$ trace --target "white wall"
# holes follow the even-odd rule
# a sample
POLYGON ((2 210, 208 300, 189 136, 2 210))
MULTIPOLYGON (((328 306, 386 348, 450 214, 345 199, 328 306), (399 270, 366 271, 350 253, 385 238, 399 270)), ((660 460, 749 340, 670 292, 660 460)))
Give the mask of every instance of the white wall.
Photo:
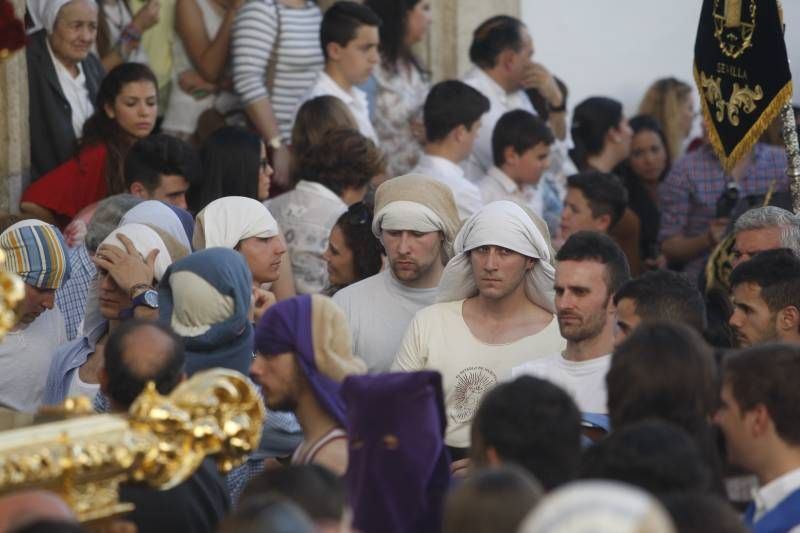
MULTIPOLYGON (((627 114, 635 114, 640 100, 649 84, 661 77, 674 76, 693 85, 692 68, 694 43, 702 0, 521 0, 522 18, 531 31, 535 48, 535 60, 544 64, 568 84, 570 91, 570 107, 591 95, 611 95, 624 103, 627 114)), ((792 68, 795 91, 794 102, 800 105, 800 0, 783 0, 786 41, 792 68)))

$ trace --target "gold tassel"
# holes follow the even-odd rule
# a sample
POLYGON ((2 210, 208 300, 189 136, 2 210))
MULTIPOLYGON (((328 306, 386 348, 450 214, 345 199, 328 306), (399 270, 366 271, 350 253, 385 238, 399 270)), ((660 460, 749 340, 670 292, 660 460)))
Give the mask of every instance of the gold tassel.
MULTIPOLYGON (((740 159, 750 151, 773 121, 778 117, 784 105, 792 99, 793 87, 790 79, 761 113, 759 117, 735 147, 729 156, 727 156, 720 139, 707 101, 701 91, 701 105, 708 138, 726 174, 730 174, 733 168, 740 159)), ((694 68, 694 76, 697 87, 701 87, 699 72, 695 63, 694 68)))

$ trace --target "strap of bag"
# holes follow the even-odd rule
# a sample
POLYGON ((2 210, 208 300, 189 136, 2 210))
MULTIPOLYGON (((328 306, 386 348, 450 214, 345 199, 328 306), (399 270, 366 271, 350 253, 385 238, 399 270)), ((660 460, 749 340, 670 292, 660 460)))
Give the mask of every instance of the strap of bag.
POLYGON ((272 96, 277 69, 278 51, 280 44, 281 30, 280 0, 274 0, 276 21, 276 33, 267 66, 265 78, 265 82, 267 90, 270 96, 272 96))

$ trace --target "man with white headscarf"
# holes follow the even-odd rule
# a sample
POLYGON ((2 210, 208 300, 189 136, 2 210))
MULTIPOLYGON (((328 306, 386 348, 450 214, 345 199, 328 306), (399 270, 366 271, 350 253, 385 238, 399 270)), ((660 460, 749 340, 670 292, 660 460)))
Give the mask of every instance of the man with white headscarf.
POLYGON ((19 411, 32 412, 41 404, 46 375, 53 351, 67 340, 63 316, 58 308, 54 306, 55 292, 70 277, 70 267, 63 237, 57 228, 38 220, 24 220, 11 226, 0 234, 0 249, 5 255, 5 269, 23 279, 25 286, 25 295, 17 310, 21 320, 0 342, 0 366, 4 370, 0 374, 0 405, 19 411))
POLYGON ((345 288, 336 293, 332 299, 344 310, 352 330, 354 353, 367 363, 370 373, 388 371, 402 340, 403 333, 417 311, 434 303, 438 284, 445 265, 452 254, 452 244, 460 223, 455 201, 449 187, 428 177, 413 174, 390 179, 377 189, 372 231, 385 247, 389 267, 377 274, 345 288))
POLYGON ((510 378, 513 367, 533 358, 561 350, 564 346, 554 315, 553 281, 555 271, 548 239, 525 210, 513 202, 501 201, 488 204, 467 220, 455 240, 454 247, 455 257, 447 264, 438 287, 438 303, 417 313, 407 331, 393 365, 394 369, 403 371, 436 370, 442 374, 448 425, 445 440, 456 458, 462 458, 470 444, 469 426, 482 396, 499 382, 510 378))
POLYGON ((84 123, 94 111, 94 104, 104 72, 100 61, 92 52, 96 39, 98 19, 98 8, 95 0, 28 0, 28 8, 32 18, 44 28, 32 34, 26 49, 30 111, 31 177, 35 179, 53 169, 74 155, 76 142, 81 136, 84 123))
POLYGON ((104 348, 107 337, 122 321, 135 318, 154 321, 158 319, 158 294, 155 287, 173 261, 188 255, 189 251, 166 233, 147 225, 134 223, 121 226, 110 233, 101 243, 92 259, 98 271, 94 284, 90 287, 82 336, 60 347, 53 357, 46 383, 44 398, 44 404, 59 404, 69 396, 83 395, 93 399, 99 389, 99 372, 104 363, 104 348))

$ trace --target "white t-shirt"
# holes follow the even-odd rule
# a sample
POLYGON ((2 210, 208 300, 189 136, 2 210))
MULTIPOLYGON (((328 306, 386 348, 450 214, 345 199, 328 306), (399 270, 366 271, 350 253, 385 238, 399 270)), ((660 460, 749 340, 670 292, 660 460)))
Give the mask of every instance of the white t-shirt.
POLYGON ((61 312, 56 308, 46 311, 24 329, 8 332, 0 343, 0 405, 24 412, 35 412, 41 404, 45 386, 55 348, 67 342, 65 323, 61 312))
POLYGON ((437 291, 436 287, 425 289, 408 288, 394 278, 389 267, 382 272, 342 289, 333 296, 333 300, 344 310, 353 333, 353 345, 354 353, 366 362, 371 373, 388 371, 400 346, 407 328, 417 311, 434 303, 437 291))
POLYGON ((511 343, 501 344, 486 344, 474 336, 463 318, 462 308, 464 300, 435 304, 417 313, 410 325, 392 368, 403 371, 413 371, 426 369, 439 371, 442 375, 448 426, 445 439, 446 445, 463 448, 470 446, 470 426, 475 412, 484 394, 501 382, 511 378, 511 369, 523 362, 563 349, 566 343, 560 334, 556 317, 540 332, 511 343))
POLYGON ((611 363, 611 354, 605 355, 586 361, 570 361, 564 358, 559 351, 542 358, 525 363, 512 369, 512 376, 531 375, 550 381, 566 390, 574 399, 580 411, 584 413, 607 414, 607 390, 605 378, 611 363))
POLYGON ((476 185, 464 177, 464 171, 460 166, 445 158, 424 154, 411 173, 424 175, 439 181, 450 188, 454 196, 460 219, 465 220, 480 209, 483 205, 480 191, 476 185))
POLYGON ((84 396, 93 399, 99 390, 99 384, 86 383, 80 379, 79 373, 79 369, 76 369, 74 373, 68 390, 67 397, 84 396))
POLYGON ((294 123, 300 107, 307 101, 319 96, 329 95, 339 98, 345 104, 355 120, 362 135, 371 139, 378 146, 379 141, 369 116, 368 102, 366 93, 357 87, 352 87, 349 93, 340 86, 323 70, 319 74, 315 83, 298 102, 294 112, 292 122, 294 123))

